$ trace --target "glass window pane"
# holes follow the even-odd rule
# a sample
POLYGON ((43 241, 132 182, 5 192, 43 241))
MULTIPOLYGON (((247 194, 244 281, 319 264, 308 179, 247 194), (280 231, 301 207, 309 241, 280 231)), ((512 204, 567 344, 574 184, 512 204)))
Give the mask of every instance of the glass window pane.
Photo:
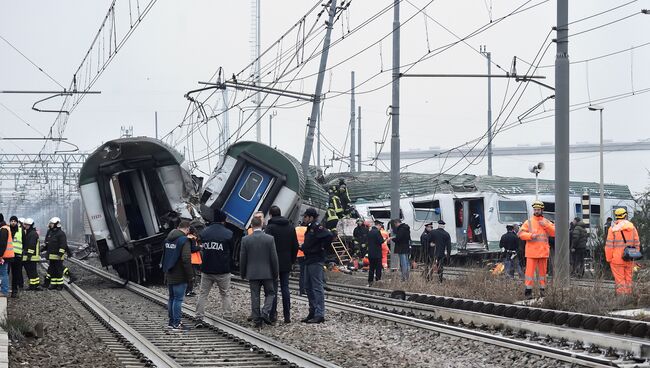
POLYGON ((430 222, 436 222, 441 219, 440 218, 440 214, 436 213, 434 210, 420 209, 415 209, 415 220, 417 221, 430 222))
POLYGON ((526 212, 526 202, 524 201, 498 201, 499 211, 514 212, 526 212))
POLYGON ((253 200, 252 199, 263 181, 263 177, 255 172, 251 172, 246 180, 239 193, 239 196, 247 201, 253 200))

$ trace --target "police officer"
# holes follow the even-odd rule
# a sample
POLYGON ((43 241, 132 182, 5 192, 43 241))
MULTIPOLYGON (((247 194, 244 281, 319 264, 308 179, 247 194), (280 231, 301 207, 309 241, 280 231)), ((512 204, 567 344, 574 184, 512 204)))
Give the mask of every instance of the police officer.
POLYGON ((325 321, 324 286, 324 272, 325 250, 331 243, 333 234, 319 223, 317 222, 318 212, 313 208, 308 208, 303 215, 303 223, 307 224, 307 230, 305 234, 305 238, 301 248, 305 255, 305 286, 309 302, 309 315, 301 322, 310 323, 322 323, 325 321))
POLYGON ((446 223, 442 220, 438 220, 438 228, 432 231, 430 237, 432 243, 435 244, 434 255, 439 282, 443 282, 443 266, 446 258, 448 264, 451 253, 451 238, 449 234, 445 229, 446 223))
POLYGON ((46 250, 48 257, 49 265, 45 279, 44 284, 45 287, 49 287, 50 290, 63 290, 63 275, 64 271, 63 260, 66 253, 71 257, 71 252, 68 246, 66 235, 61 228, 60 220, 58 217, 54 217, 49 220, 48 229, 45 240, 46 250))
POLYGON ((22 261, 27 274, 29 286, 27 290, 36 291, 42 290, 40 287, 40 278, 37 271, 37 267, 40 262, 40 241, 39 236, 34 226, 34 219, 28 218, 24 220, 23 224, 25 231, 25 235, 23 241, 23 252, 22 261))

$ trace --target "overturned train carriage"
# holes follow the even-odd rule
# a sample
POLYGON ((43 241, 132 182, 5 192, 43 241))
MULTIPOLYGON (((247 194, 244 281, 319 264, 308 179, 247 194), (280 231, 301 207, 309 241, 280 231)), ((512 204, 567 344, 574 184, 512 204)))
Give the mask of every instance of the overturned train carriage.
POLYGON ((182 165, 184 160, 180 153, 160 141, 145 137, 112 140, 102 145, 88 157, 80 173, 79 186, 90 227, 99 252, 102 265, 114 267, 122 277, 137 282, 156 281, 161 279, 159 263, 163 248, 163 241, 169 231, 182 219, 194 220, 199 217, 197 204, 199 185, 182 165))
POLYGON ((278 206, 287 218, 297 223, 302 212, 308 207, 315 207, 323 214, 327 200, 327 194, 314 178, 314 172, 304 173, 299 162, 293 156, 260 143, 247 141, 232 144, 203 188, 200 200, 202 213, 207 220, 215 209, 221 209, 226 213, 228 226, 235 232, 236 245, 234 256, 237 260, 239 240, 248 226, 254 212, 261 211, 266 214, 272 205, 278 206))

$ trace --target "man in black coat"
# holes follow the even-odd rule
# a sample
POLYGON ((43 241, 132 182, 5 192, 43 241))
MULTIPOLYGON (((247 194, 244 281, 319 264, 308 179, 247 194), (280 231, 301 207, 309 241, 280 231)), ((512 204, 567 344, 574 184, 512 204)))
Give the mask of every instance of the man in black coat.
POLYGON ((357 219, 357 226, 353 231, 354 255, 362 258, 366 252, 367 244, 367 240, 369 229, 366 225, 362 219, 357 219))
POLYGON ((365 224, 371 227, 367 236, 368 248, 369 269, 368 274, 368 286, 370 287, 374 281, 380 281, 382 274, 382 245, 384 241, 379 229, 370 220, 365 224))
POLYGON ((570 247, 571 251, 571 257, 572 273, 576 276, 581 278, 584 274, 584 260, 586 251, 586 247, 589 235, 586 229, 586 225, 580 217, 576 217, 573 222, 573 228, 571 232, 571 243, 570 247))
POLYGON ((325 251, 331 244, 333 234, 317 222, 318 217, 318 213, 315 208, 308 208, 303 214, 303 223, 307 224, 307 230, 305 234, 305 238, 301 248, 305 255, 305 286, 309 303, 309 315, 300 322, 306 323, 323 323, 325 320, 324 283, 324 275, 323 270, 325 259, 325 251))
POLYGON ((411 246, 410 227, 406 224, 401 222, 401 219, 393 219, 393 226, 394 236, 390 239, 395 243, 394 252, 398 255, 400 263, 401 278, 404 282, 409 279, 410 266, 410 262, 409 258, 411 250, 411 246))
MULTIPOLYGON (((272 206, 269 211, 271 217, 268 221, 266 229, 267 234, 273 236, 277 253, 279 265, 279 280, 282 296, 284 323, 291 323, 290 312, 290 299, 289 278, 292 267, 296 260, 299 245, 296 233, 295 228, 290 221, 281 215, 281 209, 276 206, 272 206)), ((271 310, 270 315, 271 321, 275 322, 277 319, 277 304, 278 279, 275 279, 275 286, 276 293, 271 310)))
POLYGON ((445 229, 445 222, 442 220, 438 220, 438 228, 431 232, 431 241, 435 244, 434 257, 436 261, 436 265, 438 277, 440 282, 444 281, 443 280, 443 267, 445 260, 445 258, 449 258, 451 254, 451 238, 449 234, 445 229))
POLYGON ((514 230, 514 225, 506 225, 507 232, 500 238, 500 247, 503 253, 504 257, 505 273, 514 279, 515 268, 521 280, 524 276, 518 257, 520 257, 519 253, 519 238, 514 230))
POLYGON ((198 320, 194 327, 200 328, 204 326, 202 319, 204 315, 205 306, 210 292, 215 283, 218 287, 221 298, 223 316, 232 317, 230 290, 231 274, 231 264, 233 249, 233 232, 225 226, 226 218, 226 214, 219 209, 215 209, 213 217, 214 222, 201 231, 199 238, 201 242, 200 247, 202 249, 201 280, 196 310, 196 317, 198 320))

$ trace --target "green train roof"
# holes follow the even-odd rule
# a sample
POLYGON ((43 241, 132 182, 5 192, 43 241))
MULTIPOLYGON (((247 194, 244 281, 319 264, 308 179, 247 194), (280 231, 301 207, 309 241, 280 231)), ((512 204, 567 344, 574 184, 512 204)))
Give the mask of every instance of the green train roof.
MULTIPOLYGON (((400 173, 400 196, 405 197, 428 195, 435 193, 490 192, 505 195, 535 195, 535 178, 527 178, 492 176, 477 176, 468 174, 458 175, 442 174, 400 173)), ((337 173, 328 175, 325 179, 325 188, 338 184, 339 179, 345 179, 351 200, 364 202, 390 199, 390 173, 378 172, 361 172, 359 173, 337 173)), ((627 185, 604 184, 604 194, 606 198, 634 199, 627 185)), ((587 191, 592 196, 599 196, 599 184, 591 182, 572 182, 570 184, 570 195, 578 196, 587 191)), ((539 194, 555 194, 555 182, 551 180, 539 180, 539 194)))

